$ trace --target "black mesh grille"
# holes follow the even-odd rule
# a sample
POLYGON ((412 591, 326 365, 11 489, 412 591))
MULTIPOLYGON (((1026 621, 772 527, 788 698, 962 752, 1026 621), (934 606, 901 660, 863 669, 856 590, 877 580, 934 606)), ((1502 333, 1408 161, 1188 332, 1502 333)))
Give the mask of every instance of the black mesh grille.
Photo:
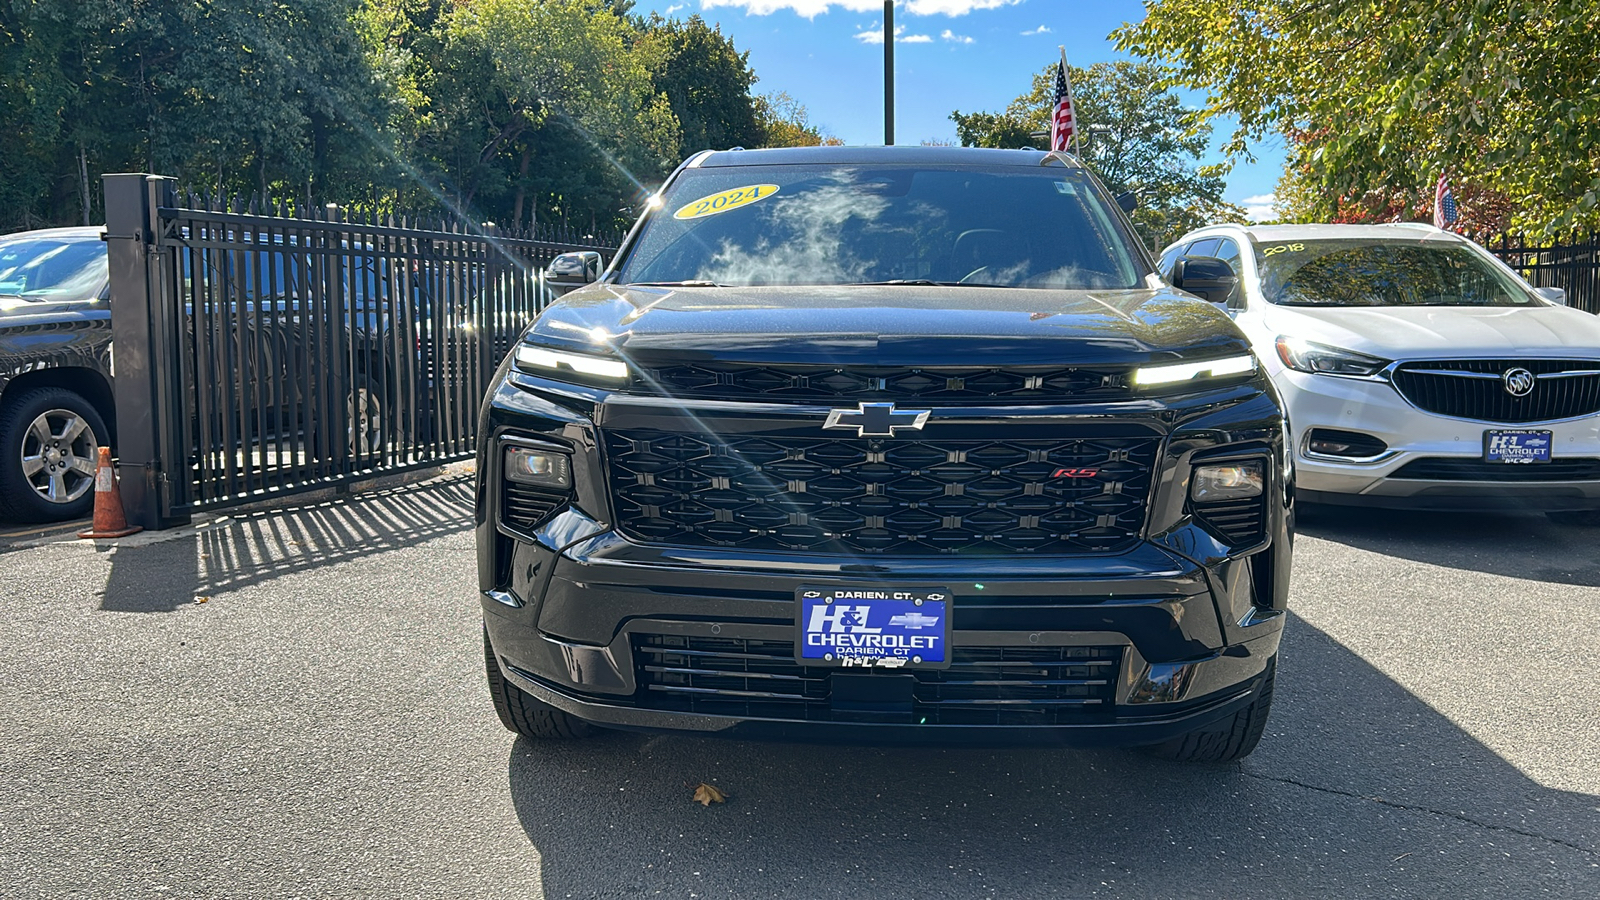
POLYGON ((1391 474, 1388 478, 1445 481, 1475 481, 1516 483, 1591 480, 1600 479, 1600 459, 1588 458, 1553 459, 1546 463, 1511 464, 1486 462, 1478 459, 1450 458, 1424 458, 1410 461, 1391 474))
POLYGON ((646 542, 775 550, 926 555, 958 553, 997 554, 1079 554, 1117 551, 1134 543, 1143 525, 1151 472, 1160 443, 1156 438, 1114 438, 994 440, 928 440, 728 435, 719 437, 652 431, 608 432, 606 441, 618 526, 629 536, 646 542))
MULTIPOLYGON (((1048 646, 955 648, 948 670, 915 670, 912 722, 929 725, 1040 725, 1067 724, 1111 716, 1122 647, 1052 647, 1048 646)), ((834 720, 829 679, 833 669, 801 666, 796 662, 792 643, 785 641, 637 634, 633 638, 638 685, 635 703, 646 708, 712 715, 819 721, 834 720)), ((860 721, 859 715, 838 718, 860 721)))
POLYGON ((1396 389, 1415 406, 1429 412, 1459 418, 1495 422, 1518 423, 1566 419, 1600 412, 1600 360, 1547 360, 1481 359, 1477 360, 1451 360, 1405 363, 1396 369, 1392 377, 1396 389), (1532 392, 1519 398, 1508 392, 1501 376, 1510 369, 1524 368, 1537 377, 1532 392), (1595 372, 1554 377, 1564 373, 1595 372), (1451 375, 1440 372, 1469 373, 1451 375))
POLYGON ((1131 396, 1127 369, 1034 366, 1014 367, 836 367, 793 365, 751 365, 704 363, 642 368, 644 388, 677 397, 734 400, 767 399, 834 401, 917 401, 922 403, 999 402, 1037 403, 1064 400, 1119 400, 1131 396))
POLYGON ((539 525, 567 501, 565 497, 539 491, 503 478, 504 490, 502 520, 506 525, 528 531, 539 525))

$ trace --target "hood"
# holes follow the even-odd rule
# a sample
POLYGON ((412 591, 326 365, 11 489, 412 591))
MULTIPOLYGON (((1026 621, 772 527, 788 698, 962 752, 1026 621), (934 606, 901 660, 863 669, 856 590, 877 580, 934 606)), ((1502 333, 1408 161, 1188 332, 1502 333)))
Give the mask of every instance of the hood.
POLYGON ((670 288, 594 285, 572 293, 546 310, 529 330, 536 340, 584 351, 608 344, 631 358, 652 361, 708 361, 877 365, 999 365, 1128 364, 1212 358, 1245 352, 1249 344, 1227 316, 1211 305, 1168 289, 1074 291, 945 286, 873 286, 670 288))
POLYGON ((1563 306, 1529 307, 1378 307, 1323 309, 1299 307, 1270 307, 1263 319, 1277 334, 1292 336, 1396 360, 1441 357, 1600 357, 1600 317, 1563 306))
POLYGON ((0 329, 30 328, 45 324, 69 320, 104 318, 109 316, 109 305, 103 300, 84 302, 31 301, 5 297, 0 297, 0 329))

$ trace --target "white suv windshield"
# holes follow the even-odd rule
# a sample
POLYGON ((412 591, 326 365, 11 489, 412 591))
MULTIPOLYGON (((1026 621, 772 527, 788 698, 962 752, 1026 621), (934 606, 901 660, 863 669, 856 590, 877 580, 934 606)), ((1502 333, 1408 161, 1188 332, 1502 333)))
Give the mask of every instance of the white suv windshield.
POLYGON ((1339 307, 1378 306, 1534 306, 1538 302, 1506 275, 1471 248, 1456 242, 1345 240, 1259 242, 1256 250, 1263 294, 1268 301, 1279 305, 1339 307))
POLYGON ((704 282, 725 285, 829 285, 898 282, 1079 289, 1134 288, 1141 284, 1143 265, 1129 250, 1134 238, 1122 229, 1101 193, 1082 171, 1058 168, 1024 169, 919 168, 906 166, 752 166, 689 170, 666 190, 619 272, 622 283, 704 282))

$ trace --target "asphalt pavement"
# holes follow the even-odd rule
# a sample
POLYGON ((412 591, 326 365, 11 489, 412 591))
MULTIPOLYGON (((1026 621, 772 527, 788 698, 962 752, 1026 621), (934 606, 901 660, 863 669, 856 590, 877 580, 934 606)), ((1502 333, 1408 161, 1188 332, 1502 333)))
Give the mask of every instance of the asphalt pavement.
POLYGON ((1275 709, 1261 748, 1242 764, 1193 767, 1134 752, 824 747, 611 733, 580 743, 531 745, 500 729, 484 689, 473 566, 470 477, 455 474, 420 485, 294 508, 210 518, 189 529, 100 546, 47 533, 0 539, 0 897, 81 897, 1272 898, 1585 898, 1600 897, 1600 529, 1556 528, 1541 517, 1323 513, 1303 520, 1275 709), (702 780, 722 788, 729 800, 706 808, 690 798, 702 780))

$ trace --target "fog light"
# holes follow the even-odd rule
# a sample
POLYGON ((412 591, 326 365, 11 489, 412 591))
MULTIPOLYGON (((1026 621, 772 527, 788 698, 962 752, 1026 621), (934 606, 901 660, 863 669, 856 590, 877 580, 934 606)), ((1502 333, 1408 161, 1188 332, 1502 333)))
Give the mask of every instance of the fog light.
POLYGON ((513 482, 562 491, 568 490, 571 484, 569 459, 566 454, 533 448, 512 446, 505 449, 503 472, 506 478, 513 482))
POLYGON ((1264 487, 1264 471, 1261 461, 1199 466, 1195 469, 1191 485, 1191 498, 1198 503, 1207 503, 1256 497, 1262 494, 1264 487))

